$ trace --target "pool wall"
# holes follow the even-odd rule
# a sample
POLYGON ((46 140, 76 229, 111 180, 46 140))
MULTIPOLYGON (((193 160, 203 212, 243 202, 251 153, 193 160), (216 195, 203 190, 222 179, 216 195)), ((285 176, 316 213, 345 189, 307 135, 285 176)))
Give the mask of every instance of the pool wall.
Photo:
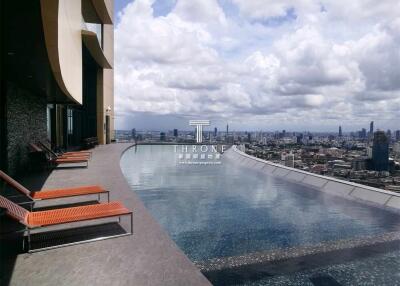
POLYGON ((400 211, 400 194, 393 192, 367 186, 330 177, 315 174, 277 164, 264 160, 255 157, 238 150, 236 146, 232 146, 225 154, 229 158, 246 167, 259 170, 273 176, 281 177, 285 179, 309 186, 313 188, 330 194, 364 201, 383 207, 400 211))

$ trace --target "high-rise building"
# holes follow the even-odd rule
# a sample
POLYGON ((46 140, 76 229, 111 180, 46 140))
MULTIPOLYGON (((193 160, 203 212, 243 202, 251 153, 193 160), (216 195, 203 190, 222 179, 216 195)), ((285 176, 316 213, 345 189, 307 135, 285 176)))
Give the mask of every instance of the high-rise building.
POLYGON ((369 132, 371 136, 373 135, 374 131, 374 121, 371 121, 370 124, 370 128, 369 132))
POLYGON ((400 140, 400 130, 396 130, 395 134, 395 138, 397 142, 398 141, 400 140))
POLYGON ((214 137, 218 137, 217 136, 218 131, 217 133, 217 127, 215 127, 214 130, 214 137))
POLYGON ((297 138, 296 142, 297 144, 301 144, 302 143, 303 135, 301 132, 298 136, 297 134, 297 138))
POLYGON ((396 158, 400 158, 400 142, 396 142, 393 146, 393 151, 395 155, 396 158))
POLYGON ((352 169, 356 171, 365 170, 367 166, 367 162, 366 158, 360 157, 358 158, 354 158, 354 159, 351 163, 352 169))
POLYGON ((101 144, 110 143, 114 138, 113 53, 114 55, 113 0, 86 1, 82 0, 68 1, 40 0, 42 1, 1 1, 1 47, 2 53, 1 72, 0 120, 0 168, 12 174, 24 169, 30 162, 27 147, 29 143, 49 140, 54 148, 78 147, 86 139, 94 140, 101 144))
POLYGON ((267 138, 265 137, 262 138, 262 143, 263 145, 267 145, 267 138))
POLYGON ((136 134, 136 130, 134 127, 131 132, 132 139, 136 140, 137 132, 136 134))
POLYGON ((367 136, 366 129, 364 128, 362 128, 362 130, 358 132, 358 137, 362 139, 366 138, 367 136))
POLYGON ((178 137, 178 129, 174 129, 173 131, 173 135, 174 137, 178 137))
POLYGON ((166 136, 165 132, 160 132, 160 141, 166 141, 166 136))
POLYGON ((291 153, 286 155, 284 160, 285 162, 285 166, 289 167, 294 168, 294 154, 291 153))
POLYGON ((342 128, 343 127, 339 126, 339 137, 342 137, 342 128))
POLYGON ((372 158, 374 169, 374 170, 379 171, 388 171, 389 167, 389 141, 384 131, 379 131, 379 130, 374 133, 372 152, 372 158))
POLYGON ((366 148, 366 152, 367 158, 372 159, 372 147, 369 146, 366 148))
POLYGON ((390 142, 391 139, 391 131, 389 128, 386 133, 387 136, 390 142))
POLYGON ((227 123, 226 128, 226 136, 230 135, 229 134, 229 126, 227 123))

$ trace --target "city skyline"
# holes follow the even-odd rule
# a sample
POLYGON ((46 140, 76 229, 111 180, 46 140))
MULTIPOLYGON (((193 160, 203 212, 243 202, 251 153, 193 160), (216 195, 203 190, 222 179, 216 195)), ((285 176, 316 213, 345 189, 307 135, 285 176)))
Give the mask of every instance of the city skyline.
POLYGON ((399 4, 391 1, 376 4, 354 1, 344 9, 342 1, 285 1, 281 2, 228 0, 161 1, 137 0, 133 1, 121 1, 116 8, 115 43, 116 129, 128 129, 133 126, 149 129, 158 127, 164 129, 182 126, 187 120, 201 117, 214 121, 228 121, 242 129, 262 129, 266 128, 323 131, 336 130, 339 124, 344 130, 366 128, 366 122, 374 121, 385 129, 397 129, 400 106, 399 66, 400 58, 396 50, 399 44, 399 4))
MULTIPOLYGON (((280 132, 283 130, 287 133, 298 133, 311 132, 318 133, 341 134, 344 136, 353 133, 362 132, 365 130, 366 134, 371 134, 370 128, 367 132, 367 128, 353 128, 348 130, 344 129, 342 124, 338 126, 336 126, 336 130, 317 130, 319 131, 308 129, 277 129, 272 128, 254 129, 235 129, 235 125, 233 128, 229 127, 229 132, 264 132, 269 133, 280 132)), ((131 128, 123 129, 117 129, 128 131, 133 129, 137 132, 145 132, 172 131, 177 130, 180 132, 190 132, 195 130, 189 126, 182 125, 182 128, 178 128, 174 126, 167 128, 152 128, 154 129, 138 128, 136 125, 131 128)), ((203 128, 203 132, 207 132, 214 133, 217 129, 219 133, 226 133, 226 126, 230 124, 222 124, 216 125, 211 124, 210 126, 203 128)), ((395 132, 400 132, 400 127, 399 129, 387 129, 377 127, 379 128, 374 128, 374 131, 382 131, 386 132, 389 130, 392 132, 392 136, 396 136, 395 132)))

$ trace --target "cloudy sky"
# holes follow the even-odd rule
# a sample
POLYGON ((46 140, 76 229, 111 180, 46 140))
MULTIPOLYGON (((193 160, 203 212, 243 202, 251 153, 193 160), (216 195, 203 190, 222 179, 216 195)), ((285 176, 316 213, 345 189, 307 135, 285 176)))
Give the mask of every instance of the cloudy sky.
POLYGON ((211 119, 212 125, 221 128, 228 122, 233 130, 290 130, 331 131, 342 125, 345 131, 367 128, 370 120, 374 120, 376 126, 385 129, 400 129, 400 0, 319 0, 140 0, 116 0, 115 51, 115 108, 117 129, 142 129, 165 130, 176 128, 188 129, 188 119, 211 119))

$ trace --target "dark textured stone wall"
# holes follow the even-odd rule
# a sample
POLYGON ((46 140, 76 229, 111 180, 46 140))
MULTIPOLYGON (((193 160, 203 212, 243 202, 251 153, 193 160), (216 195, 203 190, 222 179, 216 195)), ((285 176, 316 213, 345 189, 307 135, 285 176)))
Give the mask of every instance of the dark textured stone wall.
POLYGON ((7 89, 7 136, 8 172, 11 174, 16 174, 24 171, 29 165, 28 144, 31 142, 36 142, 40 140, 45 140, 47 136, 47 129, 46 98, 33 94, 29 91, 20 88, 8 82, 7 89))

